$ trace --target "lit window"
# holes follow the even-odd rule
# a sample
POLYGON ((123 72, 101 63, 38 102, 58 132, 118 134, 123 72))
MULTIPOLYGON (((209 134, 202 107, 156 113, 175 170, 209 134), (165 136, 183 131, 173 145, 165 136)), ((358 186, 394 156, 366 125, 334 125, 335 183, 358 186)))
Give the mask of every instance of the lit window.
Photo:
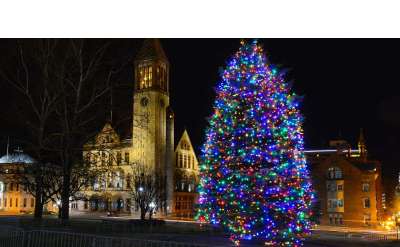
POLYGON ((179 154, 179 167, 182 168, 183 166, 183 158, 182 154, 179 154))
POLYGON ((117 165, 119 166, 121 164, 122 156, 120 151, 118 151, 117 154, 117 165))
POLYGON ((190 150, 190 146, 189 145, 186 141, 182 141, 181 148, 185 150, 190 150))
POLYGON ((128 165, 129 163, 129 153, 127 152, 125 152, 125 161, 128 165))
POLYGON ((369 192, 370 191, 370 187, 369 183, 362 183, 362 191, 365 192, 369 192))
POLYGON ((329 179, 342 179, 343 173, 342 175, 342 170, 340 168, 336 167, 332 167, 328 169, 327 175, 329 179))
POLYGON ((364 208, 370 208, 370 199, 368 198, 364 198, 363 200, 363 204, 364 208))
POLYGON ((150 65, 139 65, 139 71, 138 75, 139 85, 139 89, 143 89, 148 88, 152 86, 152 66, 150 65))
POLYGON ((365 225, 370 225, 371 220, 371 216, 369 214, 366 214, 363 216, 364 222, 365 225))
POLYGON ((127 174, 126 179, 126 187, 127 189, 131 189, 131 175, 129 174, 127 174))
POLYGON ((161 63, 159 67, 157 67, 157 76, 159 83, 160 88, 166 90, 167 85, 166 84, 167 80, 166 65, 161 63))

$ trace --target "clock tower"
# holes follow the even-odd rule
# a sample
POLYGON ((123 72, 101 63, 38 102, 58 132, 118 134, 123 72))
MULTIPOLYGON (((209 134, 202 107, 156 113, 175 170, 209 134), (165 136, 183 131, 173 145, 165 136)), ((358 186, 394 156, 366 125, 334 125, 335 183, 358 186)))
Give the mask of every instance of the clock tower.
POLYGON ((173 151, 173 130, 167 125, 171 123, 171 110, 169 106, 169 63, 158 39, 146 39, 142 47, 136 57, 134 63, 133 125, 132 148, 133 156, 133 162, 147 166, 151 169, 166 174, 172 158, 171 145, 173 151))

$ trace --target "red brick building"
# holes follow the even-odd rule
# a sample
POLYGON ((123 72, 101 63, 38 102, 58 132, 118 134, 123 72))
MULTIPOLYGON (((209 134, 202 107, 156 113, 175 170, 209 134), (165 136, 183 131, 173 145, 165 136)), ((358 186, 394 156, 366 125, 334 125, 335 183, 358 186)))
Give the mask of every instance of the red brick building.
POLYGON ((318 221, 322 225, 330 225, 360 227, 374 227, 379 225, 382 213, 381 163, 377 161, 368 159, 366 147, 362 133, 361 132, 358 144, 358 149, 352 149, 346 141, 338 140, 330 142, 330 149, 316 150, 307 150, 306 154, 310 169, 317 198, 314 210, 317 214, 318 221))

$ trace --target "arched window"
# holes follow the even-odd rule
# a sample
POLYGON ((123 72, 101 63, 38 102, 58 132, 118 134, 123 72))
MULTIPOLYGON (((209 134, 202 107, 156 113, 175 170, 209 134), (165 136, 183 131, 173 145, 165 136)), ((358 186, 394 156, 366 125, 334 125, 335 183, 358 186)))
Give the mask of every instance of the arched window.
POLYGON ((195 185, 196 187, 196 181, 194 176, 193 175, 191 176, 190 177, 188 188, 188 192, 195 192, 196 188, 195 185))
POLYGON ((184 175, 181 181, 181 191, 185 191, 187 190, 188 180, 188 179, 186 175, 184 175))
POLYGON ((185 150, 190 150, 190 146, 189 145, 186 141, 182 141, 181 146, 182 149, 185 150))
POLYGON ((117 151, 117 159, 116 159, 118 167, 121 163, 122 157, 122 156, 120 151, 117 151))
POLYGON ((138 67, 138 79, 139 83, 138 85, 138 89, 144 89, 152 86, 152 67, 151 65, 141 64, 138 67))
POLYGON ((167 90, 167 84, 166 86, 167 78, 166 65, 162 63, 157 68, 157 76, 159 83, 158 83, 161 89, 166 90, 167 90))
POLYGON ((131 181, 132 177, 131 174, 128 173, 126 177, 126 187, 127 189, 131 189, 131 181))
POLYGON ((183 166, 183 158, 182 154, 179 154, 179 161, 178 165, 179 163, 179 168, 182 168, 183 166))
POLYGON ((343 174, 341 169, 337 167, 330 167, 327 172, 327 175, 328 179, 341 179, 343 178, 343 174))

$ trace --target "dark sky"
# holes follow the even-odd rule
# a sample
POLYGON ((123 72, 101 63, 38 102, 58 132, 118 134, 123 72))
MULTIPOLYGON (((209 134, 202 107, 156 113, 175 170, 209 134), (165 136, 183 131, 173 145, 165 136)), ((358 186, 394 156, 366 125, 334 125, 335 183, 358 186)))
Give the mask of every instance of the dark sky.
MULTIPOLYGON (((302 111, 306 121, 304 125, 306 148, 320 148, 327 147, 328 140, 339 137, 339 132, 355 149, 360 127, 364 129, 368 151, 372 157, 383 161, 386 176, 395 176, 400 162, 398 149, 400 144, 400 94, 396 87, 399 82, 400 60, 400 41, 396 39, 260 39, 271 62, 289 70, 287 79, 294 82, 293 88, 296 93, 304 96, 302 111)), ((218 80, 218 68, 224 66, 228 57, 238 49, 240 39, 161 39, 162 44, 171 64, 170 81, 171 101, 176 117, 176 135, 181 135, 185 125, 197 151, 200 147, 203 139, 206 118, 210 116, 214 97, 213 88, 218 80)), ((126 83, 126 87, 114 90, 119 102, 115 104, 119 111, 116 118, 129 114, 131 109, 132 66, 127 66, 122 78, 126 83)), ((111 40, 110 53, 115 59, 127 60, 132 59, 142 43, 142 39, 125 39, 121 40, 111 40)), ((4 119, 0 119, 1 148, 0 153, 4 153, 6 136, 10 133, 19 133, 4 119)), ((0 103, 4 109, 14 101, 8 97, 0 82, 0 103)), ((1 46, 4 52, 8 40, 0 40, 1 46)))

